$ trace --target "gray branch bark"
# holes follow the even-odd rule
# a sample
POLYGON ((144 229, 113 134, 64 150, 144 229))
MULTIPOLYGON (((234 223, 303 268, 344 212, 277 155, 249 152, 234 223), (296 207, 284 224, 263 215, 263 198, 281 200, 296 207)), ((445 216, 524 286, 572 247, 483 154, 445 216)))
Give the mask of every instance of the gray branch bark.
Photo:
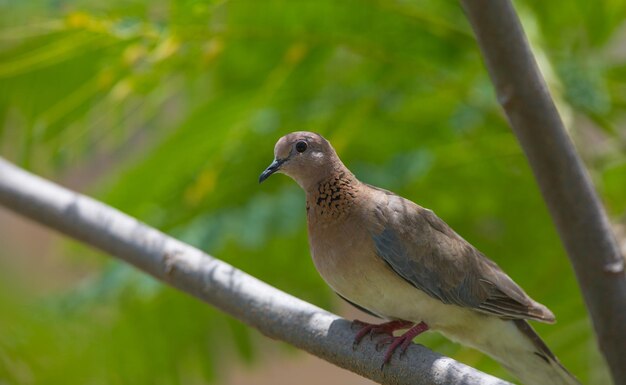
POLYGON ((255 328, 268 337, 284 341, 336 365, 383 384, 405 384, 426 385, 467 384, 504 385, 508 383, 433 352, 420 345, 411 345, 403 358, 394 357, 392 363, 381 370, 382 354, 375 349, 377 338, 372 341, 366 339, 353 351, 352 344, 355 334, 350 322, 287 294, 199 250, 170 237, 104 204, 33 175, 0 158, 0 204, 18 213, 125 261, 161 280, 214 306, 255 328))
POLYGON ((519 20, 510 0, 461 0, 475 33, 497 93, 498 99, 505 111, 511 125, 526 154, 573 266, 596 332, 600 348, 608 363, 616 384, 626 384, 626 277, 624 271, 624 261, 612 232, 608 218, 582 163, 566 131, 533 56, 519 20))

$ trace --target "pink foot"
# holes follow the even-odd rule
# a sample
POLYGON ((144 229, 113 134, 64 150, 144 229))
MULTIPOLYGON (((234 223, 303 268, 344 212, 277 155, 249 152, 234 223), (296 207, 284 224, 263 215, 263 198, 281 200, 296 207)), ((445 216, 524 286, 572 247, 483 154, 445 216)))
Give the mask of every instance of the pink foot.
POLYGON ((400 349, 400 355, 402 356, 415 337, 429 329, 428 324, 421 322, 417 324, 400 336, 396 337, 392 335, 380 342, 379 345, 387 343, 391 343, 385 353, 383 365, 382 364, 381 369, 389 362, 395 350, 400 349))
POLYGON ((411 327, 414 323, 408 321, 396 320, 380 324, 372 324, 364 322, 357 320, 355 320, 353 324, 361 328, 360 329, 354 338, 353 347, 354 349, 358 345, 365 336, 369 334, 371 336, 377 334, 386 334, 391 337, 393 337, 393 333, 395 330, 404 329, 411 327))

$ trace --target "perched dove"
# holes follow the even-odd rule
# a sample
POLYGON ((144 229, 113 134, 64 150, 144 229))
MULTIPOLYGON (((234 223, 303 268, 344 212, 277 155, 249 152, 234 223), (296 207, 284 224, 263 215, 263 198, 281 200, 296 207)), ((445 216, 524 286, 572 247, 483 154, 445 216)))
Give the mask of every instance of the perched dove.
POLYGON ((310 249, 315 266, 323 278, 339 296, 360 309, 388 321, 379 325, 357 322, 361 328, 355 339, 355 345, 368 333, 385 333, 389 344, 383 362, 388 362, 396 348, 403 352, 417 335, 429 329, 438 331, 450 339, 480 350, 495 359, 527 385, 580 384, 561 364, 527 322, 526 318, 552 324, 556 320, 550 310, 532 299, 494 263, 455 232, 431 211, 388 191, 360 182, 344 165, 329 142, 318 134, 307 132, 294 132, 279 139, 274 150, 275 159, 259 178, 260 183, 276 172, 290 176, 305 190, 310 249), (393 331, 408 328, 404 334, 394 338, 393 331))

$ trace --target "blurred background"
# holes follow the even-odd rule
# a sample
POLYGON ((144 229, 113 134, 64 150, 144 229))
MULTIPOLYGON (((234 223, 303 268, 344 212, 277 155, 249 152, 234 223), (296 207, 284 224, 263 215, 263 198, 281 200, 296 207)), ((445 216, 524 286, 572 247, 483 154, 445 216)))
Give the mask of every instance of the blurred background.
MULTIPOLYGON (((530 295, 555 311, 557 325, 533 324, 563 363, 586 384, 609 383, 574 276, 523 154, 498 105, 470 29, 457 2, 433 0, 156 0, 0 0, 0 154, 22 167, 98 199, 238 267, 287 292, 345 316, 366 318, 342 304, 320 279, 310 260, 305 226, 304 193, 289 179, 280 175, 259 186, 257 176, 270 163, 275 140, 289 131, 308 130, 324 134, 360 179, 397 192, 433 210, 461 234, 504 268, 530 295)), ((125 265, 0 209, 0 384, 292 384, 369 384, 366 380, 267 338, 200 302, 163 285, 125 265)), ((520 0, 515 3, 556 102, 613 221, 621 222, 626 211, 626 3, 622 0, 520 0)), ((417 342, 502 378, 512 379, 502 368, 483 355, 430 333, 419 337, 417 342)))

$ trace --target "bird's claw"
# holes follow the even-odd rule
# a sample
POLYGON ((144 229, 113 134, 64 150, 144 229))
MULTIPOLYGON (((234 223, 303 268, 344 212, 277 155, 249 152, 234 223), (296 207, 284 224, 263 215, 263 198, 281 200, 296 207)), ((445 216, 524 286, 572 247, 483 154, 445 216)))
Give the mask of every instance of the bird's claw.
POLYGON ((406 321, 395 320, 381 324, 372 324, 357 320, 353 321, 353 326, 356 326, 360 328, 356 335, 354 339, 353 345, 353 349, 356 349, 357 346, 365 336, 369 335, 371 341, 373 338, 376 334, 385 334, 392 337, 395 330, 402 329, 409 327, 413 325, 413 323, 406 321))
POLYGON ((379 333, 384 332, 384 329, 381 330, 381 326, 379 325, 371 324, 360 321, 354 321, 360 328, 356 335, 354 339, 353 346, 354 350, 357 346, 365 336, 369 335, 371 340, 373 335, 379 333))
POLYGON ((387 322, 379 325, 371 324, 355 320, 353 325, 360 327, 354 339, 353 346, 354 351, 358 345, 365 336, 369 335, 372 341, 375 334, 385 334, 386 336, 380 338, 377 342, 375 348, 380 352, 385 346, 389 345, 385 353, 383 363, 381 366, 381 372, 385 365, 389 363, 391 358, 396 350, 400 348, 400 357, 403 357, 408 347, 412 342, 413 338, 425 331, 428 330, 428 326, 423 322, 413 326, 412 322, 398 320, 387 322), (392 334, 395 330, 407 328, 410 327, 408 331, 397 337, 392 334))
POLYGON ((351 322, 351 330, 359 330, 366 326, 371 325, 367 323, 359 320, 353 320, 353 322, 351 322))
POLYGON ((390 336, 389 337, 385 337, 380 339, 377 343, 375 349, 376 347, 376 351, 380 352, 384 347, 392 343, 396 337, 390 336))
POLYGON ((383 370, 385 364, 389 363, 395 351, 399 349, 400 357, 401 358, 405 355, 406 351, 416 336, 422 333, 428 329, 428 325, 423 322, 421 322, 410 329, 406 332, 400 336, 396 337, 386 338, 379 343, 391 342, 390 346, 388 347, 384 357, 383 364, 380 369, 383 370))

